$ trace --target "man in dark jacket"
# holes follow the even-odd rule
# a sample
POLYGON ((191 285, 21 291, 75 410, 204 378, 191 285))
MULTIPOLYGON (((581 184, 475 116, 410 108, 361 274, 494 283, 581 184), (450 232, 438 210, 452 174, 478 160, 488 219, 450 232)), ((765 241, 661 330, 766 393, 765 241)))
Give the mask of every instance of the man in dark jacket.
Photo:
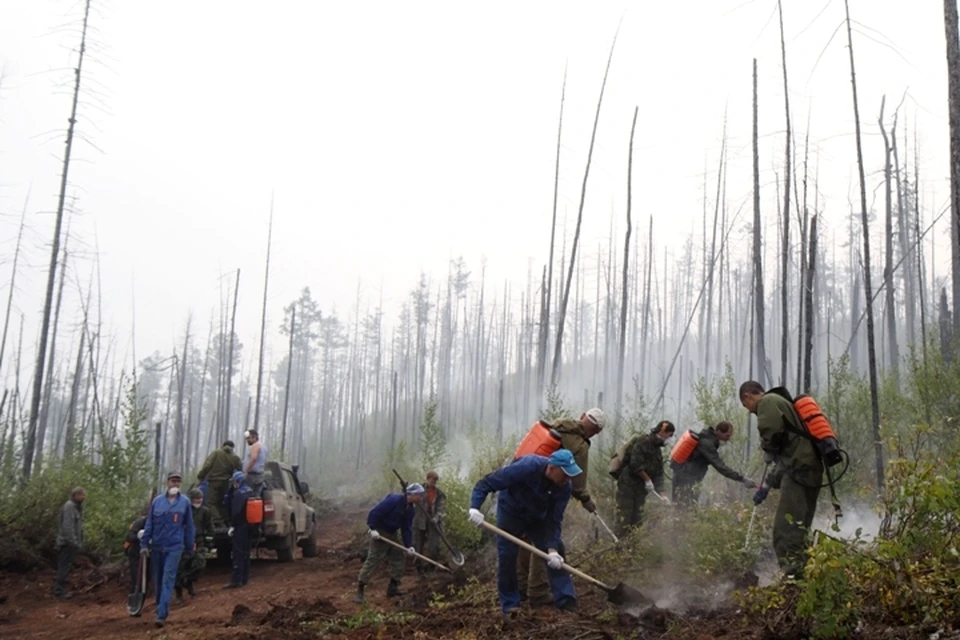
POLYGON ((194 488, 187 493, 191 503, 192 515, 195 527, 195 538, 199 552, 190 557, 182 557, 180 563, 175 586, 177 604, 182 603, 182 592, 185 587, 190 596, 196 596, 194 584, 205 568, 206 561, 203 555, 209 545, 212 544, 214 532, 210 512, 203 504, 204 497, 202 492, 198 489, 194 488))
POLYGON ((228 535, 232 540, 232 556, 233 570, 231 581, 224 588, 238 588, 249 584, 251 563, 250 556, 249 530, 246 513, 246 505, 248 498, 253 496, 252 490, 246 483, 246 478, 242 472, 236 471, 231 478, 232 489, 229 493, 229 524, 228 535))
MULTIPOLYGON (((582 473, 571 452, 560 448, 548 458, 537 455, 527 455, 481 479, 473 489, 468 519, 477 527, 485 521, 480 509, 489 493, 498 492, 497 509, 497 527, 517 537, 527 537, 539 549, 548 554, 547 571, 554 604, 558 609, 576 610, 576 594, 570 575, 563 570, 565 551, 561 537, 564 512, 572 494, 571 478, 582 473)), ((498 537, 498 592, 502 613, 506 618, 521 606, 517 576, 518 545, 502 537, 498 537)))
POLYGON ((124 538, 125 553, 128 559, 128 566, 130 574, 130 592, 132 593, 136 591, 138 587, 138 578, 141 544, 138 534, 145 527, 147 518, 145 514, 149 513, 150 507, 148 506, 140 511, 141 515, 131 524, 124 538))
MULTIPOLYGON (((439 531, 443 524, 446 517, 446 497, 444 493, 438 486, 439 476, 436 471, 431 470, 426 474, 425 493, 423 498, 416 507, 413 525, 413 533, 414 547, 417 552, 437 561, 439 554, 439 531)), ((416 564, 418 573, 422 578, 428 570, 433 571, 433 566, 427 567, 425 563, 418 560, 416 564)))
POLYGON ((208 493, 206 503, 212 506, 214 519, 225 520, 226 516, 223 504, 224 497, 230 487, 231 477, 234 472, 241 470, 241 460, 234 452, 234 443, 229 439, 222 444, 221 448, 211 453, 206 459, 198 474, 198 479, 202 484, 205 480, 208 484, 208 493))
POLYGON ((156 592, 157 615, 155 623, 158 628, 162 628, 169 613, 169 605, 174 589, 179 562, 182 555, 192 556, 195 552, 195 528, 193 523, 191 506, 189 500, 180 494, 181 474, 172 471, 167 478, 167 491, 154 499, 144 528, 138 535, 142 546, 141 553, 150 553, 153 566, 156 592))
POLYGON ((749 411, 757 415, 757 426, 766 462, 776 464, 754 496, 754 502, 759 505, 767 496, 770 488, 780 489, 781 495, 774 521, 773 543, 780 567, 785 575, 801 579, 806 560, 807 536, 815 514, 818 497, 823 480, 823 465, 812 443, 800 435, 805 429, 790 400, 775 392, 765 392, 763 386, 754 380, 741 384, 739 392, 742 405, 749 411))
POLYGON ((406 488, 405 494, 391 494, 387 496, 370 511, 367 518, 368 534, 371 539, 368 554, 359 574, 357 591, 355 602, 360 603, 364 602, 364 589, 376 568, 385 560, 389 559, 390 567, 390 580, 387 591, 387 597, 397 597, 405 594, 398 589, 404 570, 404 557, 398 549, 382 541, 381 538, 388 538, 396 542, 398 530, 402 535, 403 545, 407 550, 408 555, 415 553, 412 537, 412 526, 415 513, 414 504, 421 501, 426 490, 418 483, 414 483, 406 488))
POLYGON ((733 434, 733 425, 727 421, 721 421, 714 427, 709 427, 699 433, 696 447, 685 463, 681 464, 671 461, 671 467, 673 471, 673 487, 672 494, 673 502, 682 506, 691 506, 697 503, 701 484, 711 466, 723 476, 741 483, 748 489, 757 488, 756 483, 725 464, 719 453, 719 449, 723 443, 729 441, 733 434))
POLYGON ((70 499, 64 503, 59 513, 57 544, 59 552, 58 565, 54 590, 55 597, 59 599, 70 599, 73 595, 66 589, 66 581, 76 556, 83 543, 83 503, 85 499, 85 489, 76 486, 71 493, 70 499))
POLYGON ((636 440, 627 451, 623 465, 623 470, 617 481, 616 497, 618 512, 618 535, 626 534, 629 527, 638 526, 642 523, 642 512, 648 494, 654 492, 662 492, 664 474, 663 465, 662 449, 665 444, 675 433, 675 427, 670 421, 664 420, 659 423, 646 435, 636 440))

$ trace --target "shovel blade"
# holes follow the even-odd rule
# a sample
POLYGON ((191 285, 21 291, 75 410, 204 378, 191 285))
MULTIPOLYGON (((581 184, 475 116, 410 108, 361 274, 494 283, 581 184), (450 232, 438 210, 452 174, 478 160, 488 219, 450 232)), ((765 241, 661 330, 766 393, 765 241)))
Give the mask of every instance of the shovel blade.
POLYGON ((140 615, 143 609, 145 599, 143 592, 135 592, 128 595, 128 605, 127 607, 129 615, 136 617, 140 615))
POLYGON ((454 565, 458 567, 462 567, 465 563, 465 558, 462 553, 457 549, 451 549, 449 555, 450 560, 454 565))
POLYGON ((653 601, 648 598, 638 590, 621 582, 616 585, 615 587, 608 591, 608 601, 613 604, 620 606, 626 605, 629 606, 653 604, 653 601))

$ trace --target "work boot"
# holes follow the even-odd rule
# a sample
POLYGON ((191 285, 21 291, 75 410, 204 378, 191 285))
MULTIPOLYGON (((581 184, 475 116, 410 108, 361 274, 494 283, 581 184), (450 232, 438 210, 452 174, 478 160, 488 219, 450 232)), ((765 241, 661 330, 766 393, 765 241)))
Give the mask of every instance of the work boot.
POLYGON ((182 587, 176 587, 175 590, 176 596, 175 601, 177 605, 183 605, 184 601, 183 600, 183 592, 182 587))
POLYGON ((354 597, 354 602, 358 604, 362 604, 365 602, 364 593, 365 583, 361 582, 358 582, 357 591, 355 598, 354 597))
POLYGON ((241 583, 232 582, 223 586, 223 589, 232 589, 239 588, 243 586, 241 583))
POLYGON ((73 595, 72 592, 66 591, 67 592, 56 593, 54 594, 55 598, 62 600, 67 600, 72 599, 73 595))
POLYGON ((193 582, 191 582, 193 581, 189 582, 187 586, 187 590, 188 594, 192 597, 196 597, 196 593, 193 582))
POLYGON ((163 628, 165 625, 165 620, 160 619, 156 619, 158 620, 155 620, 155 626, 158 628, 163 628))
POLYGON ((399 597, 405 595, 405 593, 399 589, 399 581, 391 579, 388 586, 387 593, 387 597, 399 597))
POLYGON ((570 598, 557 605, 557 608, 562 611, 573 613, 577 612, 577 600, 570 598))

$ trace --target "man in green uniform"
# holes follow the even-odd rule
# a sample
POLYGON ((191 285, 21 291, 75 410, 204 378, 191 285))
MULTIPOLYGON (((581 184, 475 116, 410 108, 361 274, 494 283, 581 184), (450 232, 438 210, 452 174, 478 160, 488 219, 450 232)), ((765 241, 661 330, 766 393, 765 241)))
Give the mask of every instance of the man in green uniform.
POLYGON ((768 393, 757 381, 747 381, 740 386, 739 394, 742 405, 757 416, 757 424, 766 463, 776 463, 754 496, 754 504, 760 504, 766 498, 770 488, 779 488, 781 493, 773 528, 773 545, 782 571, 787 577, 801 578, 806 559, 807 533, 812 523, 823 478, 823 466, 811 442, 798 434, 804 433, 804 427, 790 400, 774 391, 768 393))
MULTIPOLYGON (((213 542, 214 531, 211 516, 207 507, 203 505, 204 496, 199 489, 195 488, 188 491, 188 497, 191 502, 192 515, 195 528, 195 539, 197 546, 204 550, 208 548, 213 542)), ((202 553, 196 553, 189 557, 182 557, 180 563, 175 584, 176 600, 178 604, 182 604, 182 592, 185 587, 190 596, 196 596, 194 585, 196 581, 204 571, 206 564, 206 559, 202 553)))
POLYGON ((616 495, 618 514, 618 535, 626 534, 629 527, 638 526, 642 523, 642 511, 648 494, 654 491, 662 492, 664 475, 662 449, 666 442, 675 434, 675 427, 672 422, 663 419, 648 434, 636 440, 627 450, 623 464, 623 470, 618 479, 616 495))
POLYGON ((733 436, 733 425, 727 421, 721 421, 714 427, 709 427, 698 434, 696 447, 685 463, 681 464, 671 461, 671 467, 673 471, 673 502, 681 506, 693 506, 699 499, 700 486, 710 466, 722 475, 751 489, 757 488, 756 483, 725 464, 719 453, 720 446, 733 436))
POLYGON ((234 472, 241 470, 241 460, 234 452, 234 443, 228 440, 223 443, 221 448, 211 453, 206 459, 198 475, 198 479, 201 483, 207 481, 209 486, 206 503, 213 509, 211 515, 216 519, 221 520, 226 519, 226 506, 222 503, 229 488, 231 478, 234 472))
MULTIPOLYGON (((587 485, 588 457, 592 438, 601 432, 606 423, 605 413, 599 408, 595 407, 582 414, 578 420, 568 418, 552 423, 554 431, 560 435, 560 447, 571 452, 577 465, 583 472, 570 478, 572 486, 572 498, 578 501, 591 514, 596 512, 596 506, 589 493, 587 485)), ((518 585, 521 598, 525 596, 532 606, 549 606, 554 604, 545 564, 538 559, 534 562, 531 552, 521 548, 518 557, 518 585)))

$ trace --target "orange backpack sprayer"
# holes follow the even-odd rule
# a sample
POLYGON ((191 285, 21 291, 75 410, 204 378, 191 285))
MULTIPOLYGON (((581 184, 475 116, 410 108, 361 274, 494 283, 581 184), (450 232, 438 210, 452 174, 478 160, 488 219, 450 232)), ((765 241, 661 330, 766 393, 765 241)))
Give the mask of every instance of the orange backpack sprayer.
POLYGON ((264 509, 263 508, 263 500, 260 498, 252 497, 247 499, 246 504, 246 520, 248 524, 261 524, 263 520, 264 509))
POLYGON ((671 461, 678 465, 685 464, 696 449, 699 443, 699 435, 688 429, 680 438, 674 446, 671 452, 670 457, 671 461))
POLYGON ((517 447, 514 456, 514 460, 524 456, 533 454, 548 457, 562 446, 560 434, 549 424, 541 420, 535 423, 531 427, 527 434, 517 447))

